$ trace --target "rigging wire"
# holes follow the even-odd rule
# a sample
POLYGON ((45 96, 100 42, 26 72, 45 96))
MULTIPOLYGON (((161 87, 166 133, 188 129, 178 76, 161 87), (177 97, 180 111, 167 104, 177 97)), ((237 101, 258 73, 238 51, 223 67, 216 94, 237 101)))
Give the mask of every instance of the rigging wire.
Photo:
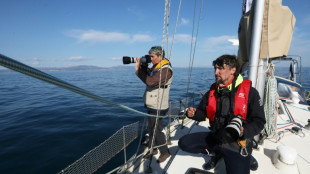
MULTIPOLYGON (((180 0, 179 5, 176 21, 173 35, 171 43, 170 53, 169 50, 169 31, 168 33, 170 14, 171 4, 171 0, 169 2, 169 8, 166 9, 165 16, 167 13, 167 17, 164 17, 164 21, 167 19, 167 25, 165 25, 165 21, 164 23, 164 27, 162 28, 166 28, 166 33, 167 49, 166 48, 167 58, 169 62, 170 62, 172 51, 174 40, 176 32, 176 30, 178 22, 180 12, 182 1, 183 0, 180 0)), ((165 83, 164 81, 165 85, 167 81, 169 68, 167 68, 166 70, 165 83)), ((165 34, 165 30, 163 30, 163 37, 165 34)), ((161 72, 160 74, 160 83, 161 81, 161 72)), ((162 45, 164 42, 164 36, 163 38, 162 45)), ((164 91, 163 90, 162 96, 164 95, 164 91)), ((162 66, 162 62, 160 62, 161 64, 161 68, 162 66)), ((159 103, 162 104, 162 101, 159 103)), ((161 99, 163 100, 163 96, 161 99)), ((163 49, 163 44, 162 47, 163 49)), ((161 86, 160 84, 159 86, 161 86)), ((158 94, 159 96, 159 93, 158 94)))
POLYGON ((192 36, 191 45, 190 56, 189 67, 188 80, 187 84, 186 99, 186 103, 185 101, 186 105, 188 101, 188 96, 190 85, 191 77, 192 73, 192 69, 195 56, 196 46, 198 38, 199 29, 201 16, 203 4, 203 0, 201 2, 200 10, 199 15, 198 21, 196 35, 194 40, 194 36, 195 21, 196 7, 196 0, 195 0, 194 9, 193 23, 192 36), (193 42, 194 42, 194 46, 193 47, 193 42), (194 41, 195 40, 195 43, 194 41))
MULTIPOLYGON (((167 14, 167 24, 166 26, 164 21, 164 27, 162 28, 166 28, 166 32, 167 48, 166 50, 167 56, 168 61, 170 62, 172 51, 174 40, 176 32, 176 30, 178 22, 180 12, 182 1, 183 0, 180 0, 179 4, 179 8, 178 9, 176 21, 173 35, 171 43, 170 53, 168 49, 169 47, 169 31, 168 33, 170 14, 171 4, 171 0, 169 2, 169 8, 167 8, 167 13, 165 11, 165 15, 167 14)), ((165 83, 164 81, 165 85, 167 81, 169 68, 167 68, 166 70, 165 83)), ((163 91, 161 100, 160 105, 160 109, 161 107, 161 106, 164 94, 165 91, 163 91)), ((158 82, 161 82, 161 72, 160 75, 160 81, 158 82)), ((163 36, 163 40, 162 43, 164 43, 164 38, 163 36)), ((161 68, 162 66, 162 62, 160 62, 161 64, 161 68)), ((158 91, 158 95, 159 97, 159 93, 158 91)), ((159 86, 161 86, 160 83, 159 86)), ((164 18, 165 21, 165 16, 164 18)), ((164 29, 163 32, 165 31, 164 29)), ((162 47, 163 49, 163 44, 162 47)), ((164 36, 164 32, 163 35, 164 36)))
MULTIPOLYGON (((167 49, 166 47, 167 58, 169 62, 170 62, 173 45, 176 31, 178 21, 181 7, 182 1, 183 0, 180 0, 179 5, 176 22, 175 25, 173 37, 171 43, 171 48, 169 51, 169 24, 170 16, 171 4, 171 0, 166 0, 165 3, 164 19, 163 30, 162 44, 162 48, 164 48, 164 43, 166 39, 166 43, 167 49)), ((156 131, 158 125, 158 121, 159 117, 156 117, 154 130, 153 136, 151 142, 151 147, 149 153, 151 154, 153 153, 153 149, 167 144, 167 141, 166 143, 161 145, 156 145, 158 146, 154 147, 154 143, 156 131)), ((157 98, 157 112, 157 116, 159 116, 159 112, 161 108, 163 100, 163 95, 164 97, 165 89, 162 93, 162 95, 160 103, 158 102, 159 98, 157 98), (161 105, 159 106, 158 106, 159 104, 161 105)), ((159 85, 159 89, 161 85, 162 73, 161 75, 162 64, 162 60, 160 63, 160 70, 159 85)), ((170 68, 166 68, 166 72, 164 85, 165 84, 166 84, 168 76, 168 72, 170 68)), ((150 160, 148 164, 147 170, 150 170, 150 165, 152 160, 150 160)), ((158 90, 158 96, 160 95, 158 90)))
MULTIPOLYGON (((165 5, 164 19, 163 30, 162 47, 162 59, 164 58, 163 56, 164 48, 165 34, 166 32, 167 48, 168 50, 168 41, 169 43, 168 34, 169 36, 168 30, 170 14, 171 2, 171 0, 168 3, 168 0, 166 0, 165 5), (168 9, 167 7, 168 5, 168 9), (166 22, 166 26, 165 24, 166 22)), ((163 98, 165 90, 163 90, 160 103, 159 102, 159 97, 157 97, 157 117, 159 114, 159 110, 161 110, 162 102, 163 102, 163 98)), ((160 61, 160 68, 159 72, 160 72, 158 89, 158 95, 156 96, 160 96, 160 91, 162 75, 162 61, 160 61)), ((167 80, 167 74, 166 73, 165 84, 167 80)), ((166 72, 167 73, 169 68, 168 67, 166 72)), ((156 122, 157 124, 157 121, 156 122)))
POLYGON ((179 18, 180 11, 182 3, 182 0, 180 0, 179 5, 177 16, 175 26, 174 30, 175 28, 171 43, 170 52, 168 58, 168 60, 170 60, 172 53, 172 52, 174 41, 175 36, 178 22, 179 18))
MULTIPOLYGON (((166 0, 165 3, 163 30, 162 43, 162 58, 163 60, 164 45, 165 39, 167 42, 167 47, 166 51, 168 55, 169 36, 169 29, 168 31, 169 26, 169 22, 171 5, 171 0, 170 1, 166 0), (166 35, 166 40, 165 38, 166 35)), ((154 129, 153 130, 153 135, 151 141, 151 146, 149 152, 151 154, 153 153, 154 147, 155 138, 156 132, 158 126, 159 112, 160 112, 163 100, 163 98, 165 90, 163 90, 160 103, 159 102, 159 97, 157 97, 157 111, 154 129)), ((160 96, 160 91, 162 75, 162 61, 160 61, 160 67, 159 74, 160 72, 159 79, 158 92, 157 96, 160 96)), ((152 158, 151 158, 147 166, 147 170, 150 171, 151 171, 151 167, 150 167, 152 160, 152 158)), ((167 75, 168 71, 170 68, 167 68, 166 73, 165 82, 163 83, 166 83, 167 79, 167 75)), ((159 146, 161 146, 166 145, 167 143, 164 144, 159 146)), ((168 56, 169 59, 168 59, 170 62, 170 57, 168 56)))
MULTIPOLYGON (((153 154, 154 146, 156 131, 158 126, 159 112, 160 112, 163 100, 164 92, 166 90, 163 90, 160 103, 159 105, 160 87, 161 87, 162 71, 162 60, 160 62, 159 79, 158 92, 156 102, 157 100, 157 111, 156 115, 155 124, 153 131, 153 135, 151 140, 151 144, 148 152, 147 153, 153 154)), ((163 28, 162 45, 162 59, 165 58, 163 56, 164 48, 165 34, 166 32, 167 48, 168 50, 168 32, 169 20, 171 4, 171 1, 165 0, 164 20, 163 28), (167 25, 167 27, 165 26, 167 25), (167 7, 168 6, 170 7, 167 7), (166 23, 167 21, 167 24, 166 23)), ((152 171, 151 167, 152 159, 152 155, 150 155, 150 159, 147 165, 147 173, 151 173, 152 171)), ((166 75, 165 83, 166 83, 167 77, 167 73, 166 75)), ((167 72, 168 72, 169 67, 168 69, 167 67, 167 72)), ((167 143, 163 144, 164 145, 167 143)))

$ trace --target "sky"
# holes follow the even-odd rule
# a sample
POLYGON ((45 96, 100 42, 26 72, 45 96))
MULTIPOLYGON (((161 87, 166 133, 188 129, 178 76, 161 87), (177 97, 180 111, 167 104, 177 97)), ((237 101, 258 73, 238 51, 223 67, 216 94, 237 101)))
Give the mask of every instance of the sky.
MULTIPOLYGON (((30 66, 35 67, 64 67, 82 65, 88 65, 104 67, 123 66, 122 61, 122 56, 140 57, 147 54, 151 47, 157 45, 163 45, 163 29, 165 0, 160 0, 0 0, 0 53, 30 66)), ((241 14, 242 0, 224 0, 220 1, 214 0, 183 0, 182 3, 175 35, 173 45, 171 43, 175 29, 179 1, 172 0, 168 32, 170 42, 164 41, 164 49, 171 49, 171 60, 173 67, 188 67, 190 63, 190 57, 194 58, 193 67, 210 67, 213 60, 223 54, 237 54, 238 48, 238 27, 241 14), (202 1, 203 2, 198 34, 196 39, 199 13, 202 1), (196 44, 192 40, 192 34, 195 38, 196 44)), ((283 5, 288 6, 296 17, 296 22, 289 54, 303 56, 303 66, 310 66, 310 47, 310 0, 282 0, 283 5)))

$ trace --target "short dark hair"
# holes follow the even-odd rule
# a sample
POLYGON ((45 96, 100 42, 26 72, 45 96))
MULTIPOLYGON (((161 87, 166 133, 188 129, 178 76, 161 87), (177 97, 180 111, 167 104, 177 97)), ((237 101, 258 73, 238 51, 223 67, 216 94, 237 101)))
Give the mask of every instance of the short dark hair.
POLYGON ((236 56, 234 55, 230 55, 226 54, 224 55, 223 55, 219 57, 215 60, 213 62, 213 66, 217 65, 223 67, 224 63, 225 64, 230 68, 236 68, 237 71, 239 67, 236 56))

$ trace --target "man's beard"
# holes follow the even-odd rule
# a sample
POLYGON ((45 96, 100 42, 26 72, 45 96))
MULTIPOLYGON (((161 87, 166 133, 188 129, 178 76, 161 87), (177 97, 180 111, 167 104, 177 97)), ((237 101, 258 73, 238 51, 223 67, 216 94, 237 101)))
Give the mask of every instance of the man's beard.
POLYGON ((218 84, 222 84, 223 83, 222 78, 218 77, 220 78, 215 77, 217 85, 218 84))

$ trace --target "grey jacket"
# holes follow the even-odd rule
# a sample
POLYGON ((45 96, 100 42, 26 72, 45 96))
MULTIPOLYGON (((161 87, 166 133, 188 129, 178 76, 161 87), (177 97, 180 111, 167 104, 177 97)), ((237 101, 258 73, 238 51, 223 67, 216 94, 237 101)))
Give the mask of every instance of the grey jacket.
MULTIPOLYGON (((161 67, 162 68, 157 68, 151 69, 147 72, 143 71, 139 68, 138 76, 146 85, 146 89, 143 96, 144 103, 146 107, 152 109, 157 110, 165 110, 169 108, 169 96, 170 88, 172 81, 173 77, 172 76, 173 73, 172 68, 170 64, 166 64, 161 67), (160 76, 161 73, 161 78, 160 76), (167 75, 167 80, 166 78, 167 75)), ((157 66, 152 66, 155 67, 157 66)))

